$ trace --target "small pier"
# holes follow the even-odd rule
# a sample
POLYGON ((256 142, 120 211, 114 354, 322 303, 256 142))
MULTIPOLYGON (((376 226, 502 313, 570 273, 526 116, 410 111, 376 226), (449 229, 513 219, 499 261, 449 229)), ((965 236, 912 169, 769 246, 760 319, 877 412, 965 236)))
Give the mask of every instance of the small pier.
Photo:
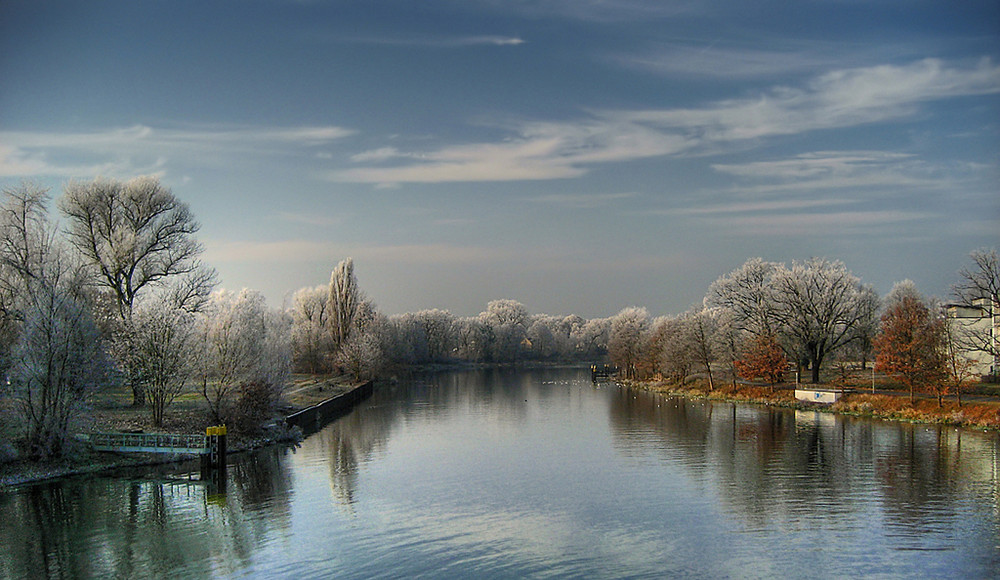
POLYGON ((97 433, 82 435, 81 439, 88 441, 94 450, 101 451, 123 453, 157 453, 201 455, 204 467, 216 468, 225 467, 227 430, 225 426, 207 427, 205 435, 195 434, 129 433, 97 433))

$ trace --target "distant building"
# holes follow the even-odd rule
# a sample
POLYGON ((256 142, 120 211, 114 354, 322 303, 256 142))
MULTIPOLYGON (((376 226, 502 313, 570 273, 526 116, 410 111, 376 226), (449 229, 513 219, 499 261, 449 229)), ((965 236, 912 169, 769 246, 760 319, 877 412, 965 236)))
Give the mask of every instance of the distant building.
POLYGON ((950 304, 945 307, 948 322, 953 339, 957 345, 974 364, 974 373, 980 375, 997 375, 1000 371, 1000 361, 997 356, 1000 352, 1000 306, 987 298, 973 300, 972 305, 964 304, 950 304))

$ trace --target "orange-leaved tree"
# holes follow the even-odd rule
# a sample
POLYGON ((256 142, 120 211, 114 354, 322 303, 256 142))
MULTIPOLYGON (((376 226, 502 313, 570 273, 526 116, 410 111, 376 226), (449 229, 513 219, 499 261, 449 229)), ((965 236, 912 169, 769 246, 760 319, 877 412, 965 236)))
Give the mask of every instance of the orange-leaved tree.
POLYGON ((751 380, 761 378, 768 382, 773 390, 773 385, 781 380, 788 366, 787 358, 775 335, 771 333, 766 333, 753 338, 741 359, 734 361, 734 365, 739 375, 744 379, 751 380))
POLYGON ((944 320, 932 315, 923 301, 911 296, 906 296, 891 306, 882 317, 880 331, 874 342, 876 354, 876 370, 896 376, 909 390, 911 403, 916 390, 933 391, 937 396, 940 405, 948 377, 945 353, 944 320))

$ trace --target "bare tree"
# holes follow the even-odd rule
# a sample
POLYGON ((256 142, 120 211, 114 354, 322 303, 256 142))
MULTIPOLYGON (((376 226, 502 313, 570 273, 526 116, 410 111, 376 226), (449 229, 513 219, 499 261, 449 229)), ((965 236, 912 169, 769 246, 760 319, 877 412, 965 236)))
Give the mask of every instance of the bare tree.
POLYGON ((163 187, 154 176, 142 176, 125 182, 102 178, 89 182, 70 182, 59 205, 68 222, 69 240, 96 269, 102 284, 115 292, 123 319, 129 315, 136 298, 146 287, 168 277, 195 272, 201 266, 197 259, 204 249, 193 237, 200 227, 187 205, 175 197, 169 188, 163 187))
POLYGON ((109 367, 102 346, 101 336, 91 315, 82 268, 59 242, 47 216, 47 191, 24 183, 21 187, 5 189, 3 203, 0 207, 0 284, 5 318, 15 342, 9 345, 11 356, 7 373, 21 417, 29 453, 36 456, 58 455, 62 452, 72 420, 78 419, 89 397, 108 382, 109 367))
POLYGON ((262 295, 258 292, 244 289, 238 294, 224 291, 216 292, 200 317, 199 342, 204 349, 198 362, 201 379, 200 391, 208 403, 214 420, 223 422, 233 417, 235 400, 244 386, 262 387, 274 394, 271 398, 276 401, 287 381, 291 361, 290 320, 282 314, 269 311, 262 295))
POLYGON ((693 362, 705 369, 709 383, 709 390, 714 390, 715 386, 712 365, 717 360, 716 335, 718 328, 717 311, 706 309, 702 309, 689 315, 689 338, 691 346, 691 354, 693 362))
MULTIPOLYGON (((67 220, 67 231, 70 242, 93 268, 99 285, 109 288, 116 298, 120 318, 126 322, 130 317, 137 297, 148 288, 168 279, 174 279, 174 300, 190 312, 201 307, 215 283, 215 272, 203 266, 198 259, 203 249, 194 236, 200 227, 187 205, 178 199, 153 176, 143 176, 124 182, 111 179, 99 178, 89 182, 73 182, 68 185, 59 206, 67 220)), ((133 390, 133 405, 145 405, 145 395, 140 382, 134 380, 132 370, 125 368, 133 390)))
POLYGON ((170 295, 161 295, 138 303, 130 319, 125 340, 129 346, 127 353, 129 367, 137 373, 136 378, 143 384, 150 403, 153 425, 159 427, 163 425, 166 408, 183 392, 194 369, 193 356, 196 335, 194 315, 177 306, 170 295))
POLYGON ((329 286, 321 286, 302 288, 293 295, 290 311, 293 323, 292 337, 294 360, 298 368, 314 374, 327 369, 326 357, 332 351, 329 328, 329 286))
POLYGON ((416 321, 423 329, 423 333, 426 340, 426 353, 430 362, 441 362, 449 358, 451 351, 451 330, 453 318, 450 312, 437 309, 419 311, 415 315, 416 321))
POLYGON ((826 356, 858 338, 857 329, 871 324, 876 311, 870 306, 878 297, 871 288, 861 285, 860 280, 848 271, 842 262, 815 258, 803 262, 794 262, 791 269, 779 268, 773 281, 776 318, 782 322, 781 327, 809 359, 812 383, 819 383, 822 364, 826 356))
POLYGON ((2 192, 2 204, 0 208, 0 339, 0 371, 5 376, 12 362, 11 350, 21 330, 29 303, 26 299, 33 284, 43 272, 54 245, 54 233, 48 223, 47 205, 49 200, 48 191, 31 183, 24 182, 17 186, 5 188, 2 192))
POLYGON ((773 335, 796 359, 803 357, 809 361, 812 382, 819 383, 822 364, 827 355, 858 339, 860 329, 871 325, 875 312, 871 306, 878 300, 872 288, 861 285, 860 280, 848 271, 841 262, 817 258, 793 263, 791 268, 754 258, 736 270, 713 283, 706 298, 706 305, 723 307, 730 311, 738 327, 757 336, 773 335))
MULTIPOLYGON (((996 249, 983 248, 973 251, 970 255, 973 263, 973 267, 964 267, 960 272, 961 280, 953 289, 954 295, 963 306, 977 308, 982 314, 982 318, 988 319, 992 318, 992 322, 966 326, 961 333, 955 333, 955 339, 962 349, 982 352, 995 361, 1000 359, 1000 297, 1000 257, 996 249)), ((994 373, 999 371, 994 364, 994 373)))
POLYGON ((757 335, 773 333, 777 332, 778 322, 776 318, 773 279, 781 265, 773 262, 767 262, 759 258, 752 258, 735 270, 713 282, 708 291, 705 301, 706 307, 722 307, 733 313, 731 321, 739 328, 757 335))

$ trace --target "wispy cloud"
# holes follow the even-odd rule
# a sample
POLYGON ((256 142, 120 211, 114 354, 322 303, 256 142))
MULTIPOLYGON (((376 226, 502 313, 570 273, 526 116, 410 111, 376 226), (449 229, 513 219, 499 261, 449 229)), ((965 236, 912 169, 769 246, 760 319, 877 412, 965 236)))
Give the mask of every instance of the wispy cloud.
POLYGON ((954 187, 964 179, 983 170, 966 164, 955 167, 946 167, 930 164, 910 154, 874 151, 825 151, 800 154, 788 159, 751 162, 740 164, 713 164, 713 170, 740 178, 743 182, 727 190, 731 194, 812 194, 817 191, 852 190, 865 191, 869 195, 883 191, 894 192, 921 190, 946 190, 954 187))
POLYGON ((21 177, 48 175, 71 177, 147 173, 165 170, 171 161, 180 158, 196 165, 251 152, 265 154, 292 153, 301 148, 311 149, 351 135, 354 131, 336 126, 209 128, 175 129, 156 128, 144 125, 87 132, 46 132, 0 131, 0 176, 21 177))
POLYGON ((520 37, 497 35, 472 35, 470 36, 371 36, 337 37, 335 42, 350 44, 363 44, 389 46, 435 48, 461 48, 479 46, 518 46, 528 42, 520 37))
POLYGON ((710 43, 703 46, 688 44, 667 44, 639 53, 613 55, 607 59, 621 66, 659 75, 720 78, 728 80, 762 78, 807 73, 829 68, 844 60, 842 55, 801 50, 797 47, 791 47, 787 50, 768 50, 746 47, 722 47, 710 43))
POLYGON ((512 127, 513 135, 501 142, 446 146, 435 151, 403 152, 389 147, 357 155, 354 161, 371 162, 401 161, 376 167, 361 167, 332 171, 327 176, 334 181, 384 184, 561 179, 583 176, 591 165, 717 151, 749 141, 822 130, 893 121, 914 115, 926 101, 1000 93, 1000 68, 987 58, 971 66, 952 65, 933 58, 901 66, 880 66, 840 70, 819 76, 799 88, 778 86, 754 96, 720 101, 701 107, 666 109, 596 111, 581 121, 523 123, 512 127))
POLYGON ((657 212, 664 214, 690 216, 709 216, 726 214, 731 215, 741 215, 749 213, 774 213, 799 212, 803 210, 812 210, 854 203, 854 200, 844 199, 813 199, 807 200, 794 199, 790 200, 777 200, 719 204, 697 207, 682 208, 657 212))
POLYGON ((715 171, 731 176, 735 181, 732 186, 704 192, 685 206, 649 210, 645 213, 695 220, 716 231, 767 237, 840 235, 850 232, 857 235, 886 234, 894 226, 923 221, 930 223, 943 219, 936 201, 963 189, 963 183, 976 183, 985 169, 966 166, 944 166, 932 164, 905 153, 862 150, 858 151, 825 151, 806 153, 783 159, 711 165, 715 171))

